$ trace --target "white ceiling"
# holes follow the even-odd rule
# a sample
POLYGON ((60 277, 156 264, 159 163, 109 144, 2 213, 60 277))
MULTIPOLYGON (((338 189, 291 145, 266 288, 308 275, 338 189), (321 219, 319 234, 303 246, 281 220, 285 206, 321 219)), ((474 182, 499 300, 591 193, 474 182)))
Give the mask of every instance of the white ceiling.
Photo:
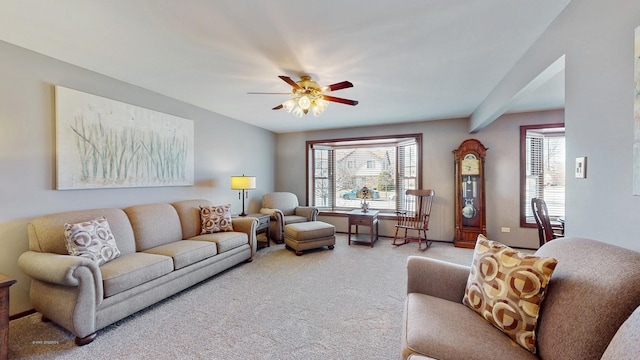
MULTIPOLYGON (((248 0, 5 0, 0 3, 0 39, 49 56, 275 132, 285 132, 454 118, 469 117, 526 51, 571 0, 380 0, 376 1, 328 0, 314 2, 287 0, 254 1, 248 0), (332 95, 360 101, 356 107, 334 103, 319 117, 296 118, 282 110, 270 110, 287 99, 287 95, 248 95, 247 92, 288 92, 291 87, 277 77, 284 74, 297 80, 301 74, 310 74, 321 86, 347 80, 354 84, 353 88, 336 91, 332 95)), ((527 111, 563 108, 564 104, 564 80, 563 72, 509 111, 527 111)))

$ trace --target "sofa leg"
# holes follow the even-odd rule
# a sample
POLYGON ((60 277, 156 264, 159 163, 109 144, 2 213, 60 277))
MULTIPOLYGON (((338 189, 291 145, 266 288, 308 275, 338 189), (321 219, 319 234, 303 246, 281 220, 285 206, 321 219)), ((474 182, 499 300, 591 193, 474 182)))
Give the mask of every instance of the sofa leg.
POLYGON ((299 250, 294 253, 298 256, 299 256, 303 255, 303 251, 299 251, 299 250))
POLYGON ((246 260, 244 261, 247 263, 251 263, 253 260, 252 256, 251 258, 249 258, 246 260))
POLYGON ((334 245, 330 245, 327 247, 331 250, 335 249, 334 248, 334 245))
POLYGON ((75 341, 76 345, 81 346, 83 346, 90 343, 96 338, 97 334, 98 333, 93 333, 83 338, 77 337, 76 336, 75 341))

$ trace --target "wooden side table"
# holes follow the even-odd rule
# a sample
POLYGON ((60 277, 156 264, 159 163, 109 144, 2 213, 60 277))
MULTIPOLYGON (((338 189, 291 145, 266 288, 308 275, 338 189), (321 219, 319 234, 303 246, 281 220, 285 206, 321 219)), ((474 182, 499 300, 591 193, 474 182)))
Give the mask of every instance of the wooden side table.
MULTIPOLYGON (((348 242, 351 246, 352 226, 355 225, 355 236, 358 237, 358 225, 370 227, 370 236, 369 238, 371 247, 373 247, 374 241, 378 239, 378 215, 379 211, 375 210, 370 210, 364 213, 361 209, 356 209, 348 213, 348 242)), ((361 241, 357 239, 353 241, 361 241)))
POLYGON ((9 288, 17 281, 3 274, 0 274, 0 360, 6 360, 8 357, 8 341, 9 319, 9 288))
MULTIPOLYGON (((258 234, 259 234, 264 232, 267 240, 267 247, 270 247, 270 236, 269 229, 270 219, 270 215, 266 214, 258 213, 250 213, 245 217, 252 217, 257 218, 259 222, 256 228, 256 238, 258 234)), ((232 217, 239 217, 239 215, 233 215, 232 217)))

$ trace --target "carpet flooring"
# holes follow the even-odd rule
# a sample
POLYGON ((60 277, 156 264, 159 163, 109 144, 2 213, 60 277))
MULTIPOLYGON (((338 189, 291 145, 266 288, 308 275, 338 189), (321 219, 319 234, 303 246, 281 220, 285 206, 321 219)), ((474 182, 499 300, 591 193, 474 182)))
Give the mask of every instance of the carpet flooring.
POLYGON ((277 244, 259 250, 251 263, 241 264, 99 331, 96 340, 83 347, 76 346, 72 334, 52 323, 43 323, 37 313, 11 321, 9 331, 9 359, 323 359, 398 359, 400 355, 400 341, 404 301, 406 293, 406 260, 409 255, 426 256, 467 265, 471 263, 473 250, 455 248, 452 244, 435 242, 427 252, 419 252, 415 243, 394 247, 389 238, 380 238, 372 248, 367 244, 348 245, 346 235, 338 234, 334 250, 323 249, 311 250, 299 256, 277 244))

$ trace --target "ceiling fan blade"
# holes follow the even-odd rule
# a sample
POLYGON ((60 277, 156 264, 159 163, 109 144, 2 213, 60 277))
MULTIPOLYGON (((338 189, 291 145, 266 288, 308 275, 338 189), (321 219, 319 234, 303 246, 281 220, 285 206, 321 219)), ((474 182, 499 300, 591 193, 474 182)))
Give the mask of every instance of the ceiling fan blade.
POLYGON ((337 83, 323 87, 328 91, 334 91, 341 90, 341 89, 353 87, 353 85, 351 82, 347 81, 345 81, 337 83))
POLYGON ((302 89, 298 84, 289 77, 285 76, 279 76, 279 78, 280 78, 291 86, 295 89, 298 90, 302 89))
POLYGON ((266 94, 283 95, 290 95, 290 93, 279 93, 263 92, 247 92, 247 94, 266 94))
POLYGON ((272 109, 273 110, 278 110, 283 108, 283 105, 281 104, 277 106, 272 109))
POLYGON ((347 99, 341 98, 325 95, 323 95, 324 100, 340 103, 349 105, 354 106, 358 104, 358 101, 354 100, 347 99))

